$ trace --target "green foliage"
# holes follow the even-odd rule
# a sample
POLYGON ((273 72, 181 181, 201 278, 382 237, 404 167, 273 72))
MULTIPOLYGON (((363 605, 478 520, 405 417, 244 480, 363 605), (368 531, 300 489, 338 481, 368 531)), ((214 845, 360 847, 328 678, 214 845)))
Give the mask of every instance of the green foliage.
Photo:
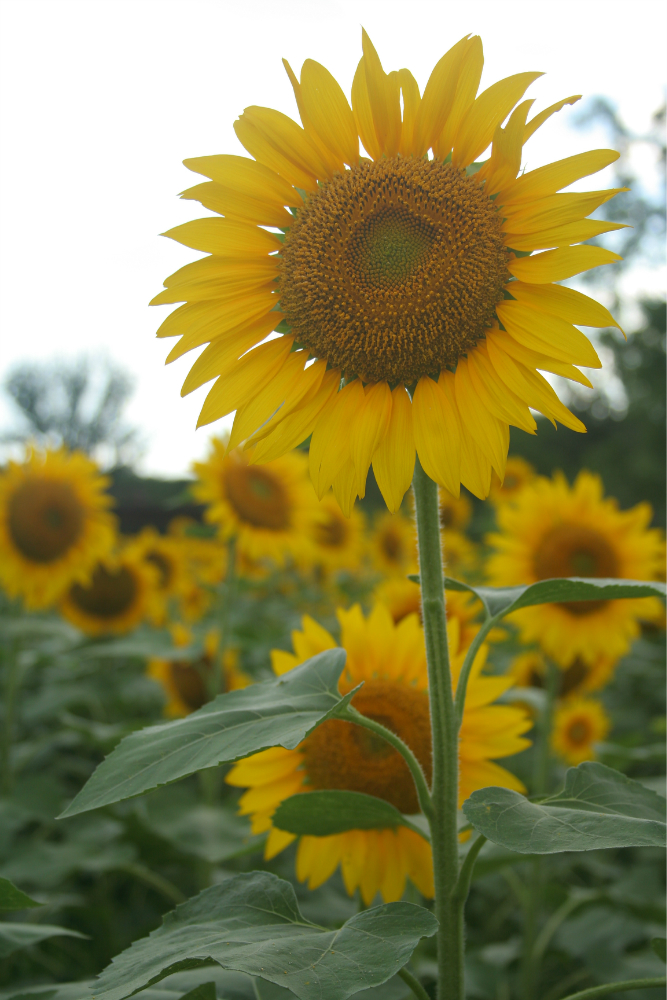
MULTIPOLYGON (((280 829, 300 835, 325 836, 353 829, 371 829, 394 828, 403 825, 415 828, 397 809, 384 800, 358 792, 338 790, 315 790, 306 795, 298 794, 284 800, 274 814, 273 823, 280 829)), ((417 828, 420 835, 427 836, 422 830, 417 828)))
POLYGON ((0 877, 0 910, 18 910, 40 906, 40 904, 24 893, 14 885, 8 879, 0 877))
POLYGON ((101 976, 95 990, 95 1000, 122 1000, 143 987, 153 985, 173 972, 217 962, 221 967, 253 975, 284 987, 303 1000, 344 1000, 364 989, 384 983, 406 963, 421 937, 434 935, 438 923, 428 910, 409 903, 386 904, 355 915, 338 930, 328 931, 306 920, 300 912, 292 885, 269 874, 254 872, 237 876, 207 889, 166 916, 161 927, 119 956, 101 976))
POLYGON ((0 925, 0 959, 5 958, 17 950, 29 947, 54 936, 85 937, 77 932, 62 927, 44 924, 16 923, 2 921, 0 925))
POLYGON ((596 762, 586 762, 568 770, 563 791, 538 803, 532 802, 509 789, 487 788, 475 792, 462 806, 466 816, 476 829, 489 839, 507 849, 524 854, 549 854, 567 851, 585 851, 606 848, 633 847, 665 847, 665 801, 654 792, 614 770, 596 762))

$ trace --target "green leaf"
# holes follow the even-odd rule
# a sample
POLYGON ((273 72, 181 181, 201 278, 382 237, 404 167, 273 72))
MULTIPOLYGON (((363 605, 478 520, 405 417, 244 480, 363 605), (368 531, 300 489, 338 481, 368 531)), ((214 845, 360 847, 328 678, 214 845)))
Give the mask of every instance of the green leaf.
POLYGON ((242 758, 261 750, 278 745, 292 750, 318 725, 337 709, 350 701, 355 692, 351 691, 343 699, 338 692, 337 683, 345 663, 345 650, 338 648, 321 653, 276 679, 223 694, 187 717, 135 732, 126 737, 99 766, 59 819, 135 796, 203 769, 242 758))
POLYGON ((185 994, 181 998, 181 1000, 216 1000, 216 990, 214 982, 206 982, 196 987, 185 994))
POLYGON ((360 991, 387 981, 407 962, 420 938, 433 936, 438 925, 435 916, 425 908, 403 902, 387 904, 358 913, 337 930, 328 930, 308 922, 300 913, 292 885, 267 872, 242 873, 209 888, 165 916, 161 927, 123 952, 103 971, 94 991, 95 1000, 121 1000, 179 970, 217 962, 222 968, 247 973, 289 989, 301 1000, 343 1000, 360 991))
POLYGON ((74 937, 86 939, 86 935, 69 929, 53 925, 39 924, 0 922, 0 959, 6 957, 16 951, 30 946, 57 935, 74 937))
POLYGON ((663 963, 667 962, 667 957, 666 950, 667 942, 665 938, 656 937, 651 940, 651 947, 654 953, 661 959, 663 963))
MULTIPOLYGON (((499 588, 469 585, 445 576, 445 589, 472 592, 481 600, 489 616, 504 616, 525 607, 547 603, 596 600, 610 600, 656 596, 665 598, 667 585, 657 582, 594 578, 570 578, 543 580, 530 585, 499 588)), ((414 581, 419 582, 419 577, 411 576, 414 581)))
POLYGON ((639 783, 598 762, 587 762, 567 771, 564 790, 540 803, 532 803, 517 793, 503 788, 487 788, 475 792, 463 805, 463 812, 475 828, 493 842, 521 854, 544 854, 635 846, 665 847, 665 800, 639 783))
POLYGON ((304 794, 297 794, 283 800, 272 818, 273 825, 283 830, 300 835, 325 836, 355 829, 379 829, 406 826, 428 839, 424 831, 413 824, 388 802, 370 795, 352 791, 336 790, 317 790, 304 794))
POLYGON ((16 887, 12 882, 5 878, 0 877, 0 910, 18 910, 27 908, 36 907, 41 905, 16 887))

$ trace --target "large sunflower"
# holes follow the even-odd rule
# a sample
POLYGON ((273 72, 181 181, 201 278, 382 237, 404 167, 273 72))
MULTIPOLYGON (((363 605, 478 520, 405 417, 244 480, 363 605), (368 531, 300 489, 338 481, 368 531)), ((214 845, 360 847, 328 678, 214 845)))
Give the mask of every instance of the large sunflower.
POLYGON ((584 295, 554 283, 620 258, 602 247, 575 245, 619 226, 585 218, 617 192, 611 190, 576 193, 556 193, 612 163, 619 154, 608 150, 588 151, 521 174, 523 145, 550 116, 579 97, 568 97, 527 120, 533 100, 519 101, 540 73, 526 72, 503 79, 476 96, 484 63, 480 37, 464 37, 438 61, 422 94, 408 69, 386 73, 365 31, 362 57, 351 86, 351 106, 336 80, 321 64, 306 59, 299 80, 285 61, 303 126, 269 107, 248 107, 233 127, 251 158, 221 154, 185 160, 186 166, 210 179, 182 193, 220 215, 182 224, 165 235, 207 255, 170 276, 152 304, 183 303, 160 326, 159 337, 181 336, 167 361, 208 343, 183 384, 184 395, 215 378, 198 420, 205 425, 236 410, 231 443, 254 442, 253 463, 276 459, 310 436, 310 472, 319 497, 331 487, 345 512, 363 492, 370 463, 389 510, 397 510, 412 478, 416 451, 427 474, 457 496, 461 481, 479 498, 488 495, 492 469, 503 476, 511 423, 531 433, 537 428, 530 408, 581 432, 584 425, 563 406, 540 369, 591 385, 576 366, 600 367, 595 350, 574 324, 605 327, 616 324, 606 309, 584 295), (490 145, 490 157, 482 164, 476 162, 490 145), (359 138, 370 158, 360 156, 359 138), (273 330, 280 336, 261 344, 273 330))
POLYGON ((70 587, 61 600, 60 611, 65 618, 86 634, 92 636, 128 633, 147 618, 154 618, 157 595, 158 574, 155 568, 130 549, 124 549, 97 562, 87 584, 76 583, 70 587))
POLYGON ((317 502, 307 476, 307 459, 300 451, 285 455, 260 467, 249 463, 247 454, 237 448, 229 450, 229 443, 214 437, 210 454, 206 462, 193 464, 200 481, 193 488, 194 496, 209 505, 206 514, 208 521, 219 524, 222 538, 236 537, 239 552, 251 560, 270 558, 280 564, 288 554, 294 556, 302 551, 309 522, 317 502))
MULTIPOLYGON (((416 794, 404 759, 367 731, 341 720, 332 720, 315 729, 297 749, 271 748, 235 764, 226 781, 247 789, 240 801, 241 812, 251 816, 254 833, 269 831, 265 854, 272 858, 296 838, 272 826, 271 818, 278 804, 291 794, 324 788, 349 789, 385 798, 406 815, 419 812, 416 794)), ((427 672, 423 634, 417 615, 409 615, 395 625, 387 608, 378 603, 366 620, 357 604, 348 611, 338 610, 342 646, 347 650, 347 663, 339 685, 342 693, 365 681, 352 703, 358 710, 392 729, 412 748, 430 780, 431 764, 430 725, 427 672)), ((340 864, 347 891, 352 894, 358 886, 365 903, 369 905, 379 891, 387 902, 402 897, 407 876, 426 897, 434 895, 430 847, 419 835, 403 827, 397 829, 357 830, 325 837, 301 836, 297 851, 297 877, 314 888, 328 879, 340 864)), ((486 650, 480 650, 470 679, 460 740, 460 804, 477 788, 494 785, 524 790, 515 776, 492 761, 515 753, 529 744, 522 735, 532 724, 523 709, 490 704, 512 684, 505 678, 481 676, 486 650)), ((330 634, 306 615, 301 632, 293 632, 294 653, 273 651, 273 669, 279 676, 311 656, 337 645, 330 634)), ((448 622, 455 683, 465 654, 457 617, 448 622)))
POLYGON ((100 474, 96 465, 80 452, 69 453, 61 449, 42 452, 29 451, 23 463, 10 462, 0 474, 0 583, 11 597, 20 596, 28 608, 41 608, 53 603, 71 583, 87 581, 96 562, 112 548, 115 536, 115 520, 108 510, 112 501, 106 490, 110 480, 100 474))
MULTIPOLYGON (((650 505, 642 503, 627 511, 619 511, 616 500, 603 497, 603 485, 599 476, 583 471, 571 488, 562 474, 557 473, 552 480, 538 478, 515 497, 513 503, 500 505, 497 515, 500 531, 488 537, 496 552, 486 564, 490 582, 498 586, 525 584, 544 579, 572 576, 645 580, 659 579, 664 569, 664 542, 660 531, 648 528, 652 514, 650 505)), ((602 655, 612 662, 627 651, 631 642, 639 633, 639 622, 660 619, 663 607, 657 598, 576 602, 541 605, 520 610, 512 615, 512 620, 520 627, 522 641, 537 644, 556 662, 567 669, 579 656, 586 664, 594 665, 602 655)))

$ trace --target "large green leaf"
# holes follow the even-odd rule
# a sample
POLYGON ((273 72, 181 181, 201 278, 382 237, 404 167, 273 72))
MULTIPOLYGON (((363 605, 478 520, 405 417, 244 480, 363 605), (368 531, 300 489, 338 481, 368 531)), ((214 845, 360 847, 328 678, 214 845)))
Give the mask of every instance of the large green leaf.
MULTIPOLYGON (((595 600, 610 600, 658 596, 664 599, 667 591, 665 584, 658 582, 627 580, 612 578, 568 578, 544 580, 528 585, 500 588, 471 585, 445 576, 445 589, 472 592, 481 600, 489 616, 506 615, 521 608, 539 604, 595 600)), ((409 578, 419 583, 419 577, 414 575, 409 578)))
POLYGON ((407 962, 421 937, 434 935, 438 923, 430 910, 408 903, 390 903, 358 913, 337 930, 326 930, 307 921, 300 913, 292 885, 265 871, 240 874, 207 889, 165 916, 162 926, 118 956, 102 974, 94 991, 95 1000, 121 1000, 181 969, 193 968, 215 962, 223 968, 243 972, 289 989, 302 1000, 345 1000, 357 992, 385 982, 407 962))
POLYGON ((0 877, 0 910, 17 910, 35 907, 41 905, 16 887, 12 882, 5 878, 0 877))
POLYGON ((518 793, 502 788, 486 788, 475 792, 463 805, 463 811, 473 826, 490 840, 512 851, 524 854, 543 854, 634 846, 665 846, 665 800, 639 783, 610 768, 595 762, 587 762, 567 771, 564 790, 540 803, 532 803, 518 793))
POLYGON ((322 652, 279 678, 222 695, 187 717, 132 733, 124 739, 100 765, 87 783, 60 817, 69 816, 132 797, 224 761, 234 761, 266 748, 278 745, 291 749, 297 746, 310 731, 353 697, 354 690, 342 698, 336 685, 344 667, 346 655, 344 650, 337 648, 322 652))
POLYGON ((86 939, 86 935, 69 929, 53 925, 7 922, 0 922, 0 959, 4 958, 16 951, 33 945, 54 936, 68 936, 86 939))
POLYGON ((305 794, 296 794, 284 800, 278 808, 272 818, 273 825, 289 832, 301 835, 326 836, 355 829, 395 828, 399 826, 407 826, 426 838, 424 831, 414 825, 387 801, 359 792, 340 790, 316 790, 305 794))

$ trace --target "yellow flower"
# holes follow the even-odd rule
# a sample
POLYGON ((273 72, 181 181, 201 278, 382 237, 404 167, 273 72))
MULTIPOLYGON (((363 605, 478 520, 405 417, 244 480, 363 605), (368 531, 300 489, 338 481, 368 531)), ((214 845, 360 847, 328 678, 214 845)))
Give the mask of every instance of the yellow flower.
MULTIPOLYGON (((410 580, 395 577, 385 580, 376 587, 373 593, 374 600, 387 608, 395 625, 411 614, 416 614, 422 621, 421 594, 420 585, 410 580)), ((446 613, 448 619, 457 619, 459 633, 461 645, 466 649, 479 630, 480 625, 478 620, 482 609, 481 602, 470 593, 461 591, 446 591, 446 613)))
MULTIPOLYGON (((575 693, 597 691, 604 687, 613 677, 616 661, 600 654, 591 665, 577 657, 565 667, 560 667, 561 676, 559 682, 557 695, 562 698, 567 697, 575 693)), ((530 650, 518 655, 512 662, 508 673, 517 687, 532 687, 541 688, 545 687, 546 665, 543 655, 539 650, 530 650)))
POLYGON ((160 535, 153 527, 146 527, 128 542, 126 547, 156 569, 156 600, 154 604, 155 613, 154 618, 155 624, 163 624, 168 614, 168 605, 171 598, 184 597, 192 586, 192 579, 189 571, 187 555, 188 542, 170 535, 160 535))
POLYGON ((209 505, 206 514, 208 521, 219 524, 222 538, 236 537, 239 552, 251 560, 272 559, 280 565, 287 555, 297 555, 304 548, 304 539, 316 500, 306 474, 307 461, 303 453, 293 452, 260 467, 249 464, 247 455, 238 449, 229 450, 225 441, 214 438, 208 461, 193 465, 200 481, 192 489, 197 499, 209 505))
POLYGON ((87 581, 98 559, 110 551, 115 539, 115 519, 107 512, 112 500, 105 492, 110 480, 100 474, 96 465, 80 452, 67 453, 64 449, 41 452, 29 450, 23 463, 10 462, 5 470, 0 472, 0 583, 11 597, 21 597, 28 608, 43 608, 57 601, 64 590, 73 583, 87 581))
POLYGON ((512 455, 507 458, 504 479, 502 485, 494 472, 491 483, 490 497, 494 502, 499 503, 513 500, 525 486, 534 480, 536 475, 535 470, 531 464, 519 456, 512 455))
MULTIPOLYGON (((153 658, 148 663, 147 674, 161 685, 167 698, 164 710, 166 717, 183 717, 203 706, 210 698, 211 694, 208 689, 211 673, 217 663, 221 676, 220 693, 246 687, 251 683, 251 679, 238 667, 238 650, 227 649, 224 654, 224 663, 219 663, 219 632, 213 628, 204 635, 203 651, 196 661, 186 659, 180 660, 153 658)), ((189 646, 193 640, 192 631, 176 623, 171 629, 174 646, 178 648, 189 646)))
POLYGON ((320 565, 325 569, 340 570, 338 569, 356 570, 359 566, 363 550, 364 532, 365 525, 363 516, 354 508, 347 518, 342 515, 338 504, 332 495, 327 495, 322 499, 314 510, 309 523, 308 536, 312 544, 312 550, 309 554, 309 562, 320 565))
MULTIPOLYGON (((264 856, 272 858, 296 838, 272 826, 271 816, 281 801, 293 794, 323 788, 347 789, 371 794, 389 801, 404 814, 418 813, 418 804, 411 778, 402 757, 362 729, 341 720, 331 720, 316 728, 297 749, 271 748, 236 764, 226 779, 231 784, 248 789, 240 800, 240 813, 251 816, 253 832, 270 831, 264 856)), ((412 748, 430 780, 431 756, 428 687, 423 633, 416 615, 409 615, 395 625, 384 605, 377 604, 366 620, 358 606, 336 612, 341 626, 341 645, 347 650, 347 662, 339 686, 343 693, 364 680, 364 686, 352 701, 358 710, 392 729, 412 748)), ((351 895, 358 886, 365 903, 369 905, 379 891, 387 902, 401 898, 408 877, 426 897, 434 895, 430 846, 412 830, 402 828, 356 831, 324 837, 301 836, 297 851, 297 877, 313 889, 325 882, 340 864, 347 892, 351 895)), ((512 684, 507 678, 481 676, 486 650, 480 650, 470 679, 460 742, 460 773, 459 804, 477 788, 495 785, 524 790, 517 778, 492 760, 521 751, 529 742, 521 735, 532 725, 522 709, 490 704, 512 684)), ((303 618, 303 631, 292 633, 294 652, 273 651, 273 669, 279 676, 311 656, 336 645, 332 636, 309 616, 303 618)), ((454 681, 458 676, 465 654, 457 618, 448 622, 454 681)))
POLYGON ((458 532, 463 531, 469 523, 472 515, 472 504, 469 498, 461 493, 457 498, 446 490, 440 489, 439 497, 440 524, 444 531, 454 530, 458 532))
POLYGON ((556 193, 618 159, 615 151, 598 150, 569 157, 522 174, 523 145, 550 116, 579 98, 570 96, 527 120, 533 101, 521 99, 539 73, 526 71, 497 82, 477 96, 484 61, 480 37, 464 37, 438 61, 421 96, 414 76, 406 69, 387 74, 365 31, 362 56, 351 87, 351 106, 335 78, 320 63, 306 59, 299 80, 285 61, 303 126, 269 107, 247 107, 233 128, 251 158, 222 154, 185 160, 187 167, 209 179, 183 193, 219 215, 182 224, 165 235, 207 255, 173 274, 152 304, 183 303, 161 324, 159 337, 181 337, 167 361, 208 343, 183 384, 184 395, 214 379, 198 420, 201 426, 236 411, 230 444, 255 443, 252 462, 268 462, 286 453, 310 436, 310 472, 318 497, 331 488, 346 514, 364 490, 370 463, 389 509, 396 512, 412 478, 416 452, 429 476, 457 496, 461 482, 477 497, 488 495, 492 469, 503 478, 511 424, 533 433, 536 427, 531 408, 580 432, 584 425, 565 408, 540 370, 591 385, 576 366, 600 367, 596 351, 574 324, 604 327, 617 325, 606 309, 584 295, 555 283, 619 257, 597 246, 577 245, 619 225, 585 218, 617 192, 556 193), (491 144, 491 156, 482 164, 475 162, 491 144), (360 157, 359 138, 370 158, 360 157))
POLYGON ((594 744, 603 741, 611 728, 611 722, 600 702, 589 698, 574 698, 565 702, 556 709, 552 737, 552 748, 570 764, 575 765, 587 760, 595 760, 594 744))
POLYGON ((369 548, 372 563, 377 570, 386 575, 405 577, 408 573, 417 572, 417 543, 414 523, 403 515, 386 513, 375 519, 369 541, 369 548))
MULTIPOLYGON (((556 474, 552 480, 539 478, 523 489, 512 504, 501 504, 497 515, 500 532, 488 537, 496 552, 487 563, 489 582, 498 586, 525 584, 544 579, 573 576, 649 580, 660 578, 664 559, 664 542, 658 529, 648 529, 652 514, 650 506, 644 502, 627 511, 620 511, 614 498, 604 498, 601 478, 583 470, 571 488, 562 474, 556 474)), ((660 617, 661 605, 657 598, 577 602, 539 605, 516 612, 510 619, 520 627, 522 642, 539 644, 550 658, 563 667, 567 667, 578 657, 591 666, 602 656, 613 661, 628 651, 630 643, 639 633, 639 622, 660 617)))
POLYGON ((97 563, 87 584, 77 583, 71 586, 62 598, 60 609, 63 616, 87 635, 123 634, 129 632, 147 618, 154 618, 157 586, 157 570, 136 554, 126 549, 104 558, 97 563))

